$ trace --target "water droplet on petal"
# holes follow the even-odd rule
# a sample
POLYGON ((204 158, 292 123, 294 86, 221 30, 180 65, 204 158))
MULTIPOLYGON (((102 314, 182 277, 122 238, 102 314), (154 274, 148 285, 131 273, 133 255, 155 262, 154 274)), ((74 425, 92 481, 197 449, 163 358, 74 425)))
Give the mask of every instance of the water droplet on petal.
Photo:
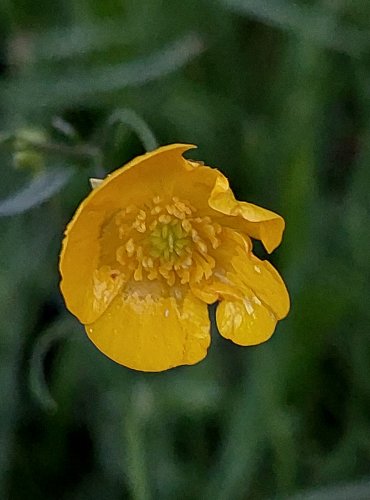
POLYGON ((254 312, 254 308, 253 307, 249 300, 245 300, 244 302, 245 306, 246 309, 248 314, 250 315, 254 312))
POLYGON ((261 305, 261 301, 259 300, 257 296, 253 296, 252 299, 253 302, 258 305, 261 305))

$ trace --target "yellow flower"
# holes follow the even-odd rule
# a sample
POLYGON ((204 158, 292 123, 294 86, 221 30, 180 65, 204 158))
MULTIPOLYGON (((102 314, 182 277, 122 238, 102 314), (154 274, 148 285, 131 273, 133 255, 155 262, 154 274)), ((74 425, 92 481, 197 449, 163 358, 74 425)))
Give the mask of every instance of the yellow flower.
POLYGON ((278 320, 286 316, 289 309, 289 297, 283 280, 270 263, 253 255, 251 238, 260 239, 269 253, 280 244, 285 223, 279 215, 249 203, 236 201, 226 178, 217 170, 183 158, 182 154, 194 146, 175 144, 163 147, 135 159, 110 175, 96 187, 81 204, 67 228, 60 259, 61 287, 68 309, 84 324, 88 335, 95 345, 111 359, 130 368, 146 371, 162 371, 176 366, 194 364, 205 358, 210 341, 210 324, 207 305, 219 301, 216 315, 217 325, 221 335, 240 345, 254 345, 266 341, 272 334, 278 320))

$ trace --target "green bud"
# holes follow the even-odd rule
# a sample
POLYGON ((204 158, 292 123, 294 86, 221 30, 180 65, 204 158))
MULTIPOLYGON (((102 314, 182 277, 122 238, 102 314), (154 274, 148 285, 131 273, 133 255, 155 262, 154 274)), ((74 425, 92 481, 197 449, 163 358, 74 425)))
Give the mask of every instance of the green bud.
POLYGON ((47 136, 45 132, 41 129, 29 128, 25 128, 17 131, 15 135, 14 147, 16 151, 20 151, 31 148, 33 144, 36 145, 41 145, 47 141, 47 136))
POLYGON ((26 169, 30 170, 35 174, 41 171, 44 167, 44 161, 43 154, 39 151, 37 151, 37 146, 46 142, 47 136, 44 130, 32 128, 24 128, 18 130, 15 135, 14 144, 13 142, 14 148, 13 159, 14 167, 18 169, 26 169))
POLYGON ((26 169, 30 170, 35 174, 41 171, 44 167, 44 159, 42 154, 36 151, 32 150, 27 150, 29 151, 23 150, 25 151, 19 151, 14 153, 13 156, 14 167, 18 169, 26 169))

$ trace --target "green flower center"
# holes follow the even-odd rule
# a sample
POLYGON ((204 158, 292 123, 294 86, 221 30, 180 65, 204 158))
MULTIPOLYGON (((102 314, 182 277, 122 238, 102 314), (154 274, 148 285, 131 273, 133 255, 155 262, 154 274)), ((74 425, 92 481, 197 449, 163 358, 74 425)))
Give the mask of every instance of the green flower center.
POLYGON ((162 257, 167 260, 174 260, 178 257, 182 256, 189 246, 190 240, 187 233, 183 228, 180 220, 175 219, 168 223, 164 223, 158 224, 154 230, 151 233, 149 237, 150 245, 150 253, 152 257, 162 257))

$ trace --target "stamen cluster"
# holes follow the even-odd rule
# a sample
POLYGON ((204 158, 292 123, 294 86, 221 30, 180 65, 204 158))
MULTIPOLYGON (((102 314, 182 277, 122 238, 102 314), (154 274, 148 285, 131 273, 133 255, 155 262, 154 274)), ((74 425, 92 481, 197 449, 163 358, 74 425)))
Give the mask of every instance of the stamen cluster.
POLYGON ((142 207, 131 205, 114 215, 120 244, 116 250, 116 261, 123 269, 128 270, 135 281, 150 280, 164 280, 170 287, 176 284, 199 283, 203 278, 207 279, 212 275, 215 264, 215 259, 211 254, 220 244, 219 236, 222 227, 207 216, 198 216, 197 211, 190 203, 174 197, 168 202, 162 200, 159 196, 155 196, 150 203, 142 207))

